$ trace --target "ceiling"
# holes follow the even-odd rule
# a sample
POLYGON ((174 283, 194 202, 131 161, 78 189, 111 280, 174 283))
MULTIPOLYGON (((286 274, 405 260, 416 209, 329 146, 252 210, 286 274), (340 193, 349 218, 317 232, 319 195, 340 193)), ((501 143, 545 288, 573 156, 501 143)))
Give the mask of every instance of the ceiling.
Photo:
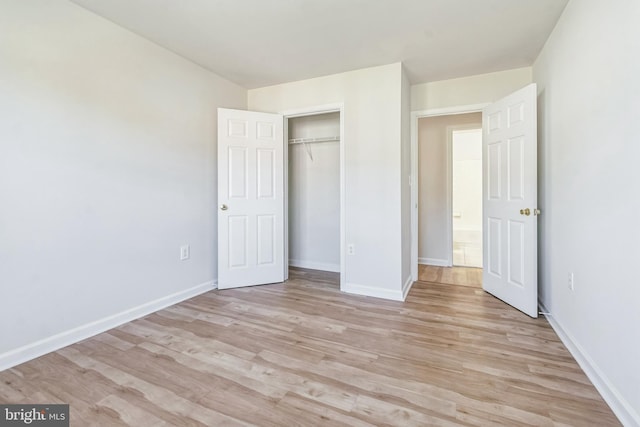
POLYGON ((248 89, 310 78, 395 62, 403 62, 413 84, 529 66, 533 63, 562 12, 568 0, 139 0, 72 0, 77 4, 174 52, 248 89))

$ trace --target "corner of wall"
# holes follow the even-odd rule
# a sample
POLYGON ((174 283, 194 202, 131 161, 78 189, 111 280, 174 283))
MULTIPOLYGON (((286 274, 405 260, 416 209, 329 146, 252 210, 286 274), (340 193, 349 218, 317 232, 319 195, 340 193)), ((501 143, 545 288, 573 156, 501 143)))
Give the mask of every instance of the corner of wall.
POLYGON ((633 93, 639 93, 640 58, 628 53, 638 51, 640 32, 636 18, 640 12, 640 3, 632 1, 616 2, 570 1, 533 65, 533 78, 538 87, 538 157, 539 207, 543 210, 539 220, 539 277, 541 306, 551 313, 549 322, 623 425, 640 425, 640 372, 637 368, 640 357, 640 346, 629 334, 630 325, 640 324, 640 313, 637 309, 640 292, 632 265, 637 261, 637 244, 628 237, 630 224, 636 223, 637 199, 629 198, 628 183, 640 181, 640 171, 637 167, 637 146, 629 143, 629 136, 637 133, 635 123, 640 109, 633 93), (576 274, 575 290, 567 286, 567 273, 576 274))

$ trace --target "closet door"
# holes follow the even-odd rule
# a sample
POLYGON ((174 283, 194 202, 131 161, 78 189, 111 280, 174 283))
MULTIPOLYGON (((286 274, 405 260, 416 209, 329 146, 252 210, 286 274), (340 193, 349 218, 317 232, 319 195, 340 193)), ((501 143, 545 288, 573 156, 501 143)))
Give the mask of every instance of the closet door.
POLYGON ((283 115, 238 110, 218 109, 218 288, 222 289, 280 282, 284 281, 284 214, 283 115))

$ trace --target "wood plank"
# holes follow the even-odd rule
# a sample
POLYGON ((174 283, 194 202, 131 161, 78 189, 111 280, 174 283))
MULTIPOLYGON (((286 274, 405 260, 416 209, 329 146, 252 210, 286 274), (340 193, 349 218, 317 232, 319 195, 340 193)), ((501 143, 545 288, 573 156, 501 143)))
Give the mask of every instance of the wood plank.
POLYGON ((369 426, 374 425, 509 426, 621 425, 544 318, 532 319, 482 291, 480 269, 458 267, 448 268, 420 265, 418 278, 405 303, 340 293, 337 274, 293 268, 288 283, 210 292, 0 373, 0 403, 70 403, 72 425, 171 425, 176 426, 247 425, 275 426, 292 425, 369 426))

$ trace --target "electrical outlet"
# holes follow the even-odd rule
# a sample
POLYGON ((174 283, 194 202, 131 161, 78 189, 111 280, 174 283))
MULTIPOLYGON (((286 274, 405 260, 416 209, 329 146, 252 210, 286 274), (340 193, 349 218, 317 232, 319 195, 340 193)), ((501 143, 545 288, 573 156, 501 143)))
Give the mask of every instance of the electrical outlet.
POLYGON ((571 291, 575 290, 574 289, 574 274, 575 273, 572 272, 568 273, 568 286, 571 291))
POLYGON ((355 255, 355 245, 353 244, 348 244, 347 247, 347 254, 350 255, 355 255))
POLYGON ((186 260, 190 258, 190 247, 188 244, 180 247, 180 260, 186 260))

